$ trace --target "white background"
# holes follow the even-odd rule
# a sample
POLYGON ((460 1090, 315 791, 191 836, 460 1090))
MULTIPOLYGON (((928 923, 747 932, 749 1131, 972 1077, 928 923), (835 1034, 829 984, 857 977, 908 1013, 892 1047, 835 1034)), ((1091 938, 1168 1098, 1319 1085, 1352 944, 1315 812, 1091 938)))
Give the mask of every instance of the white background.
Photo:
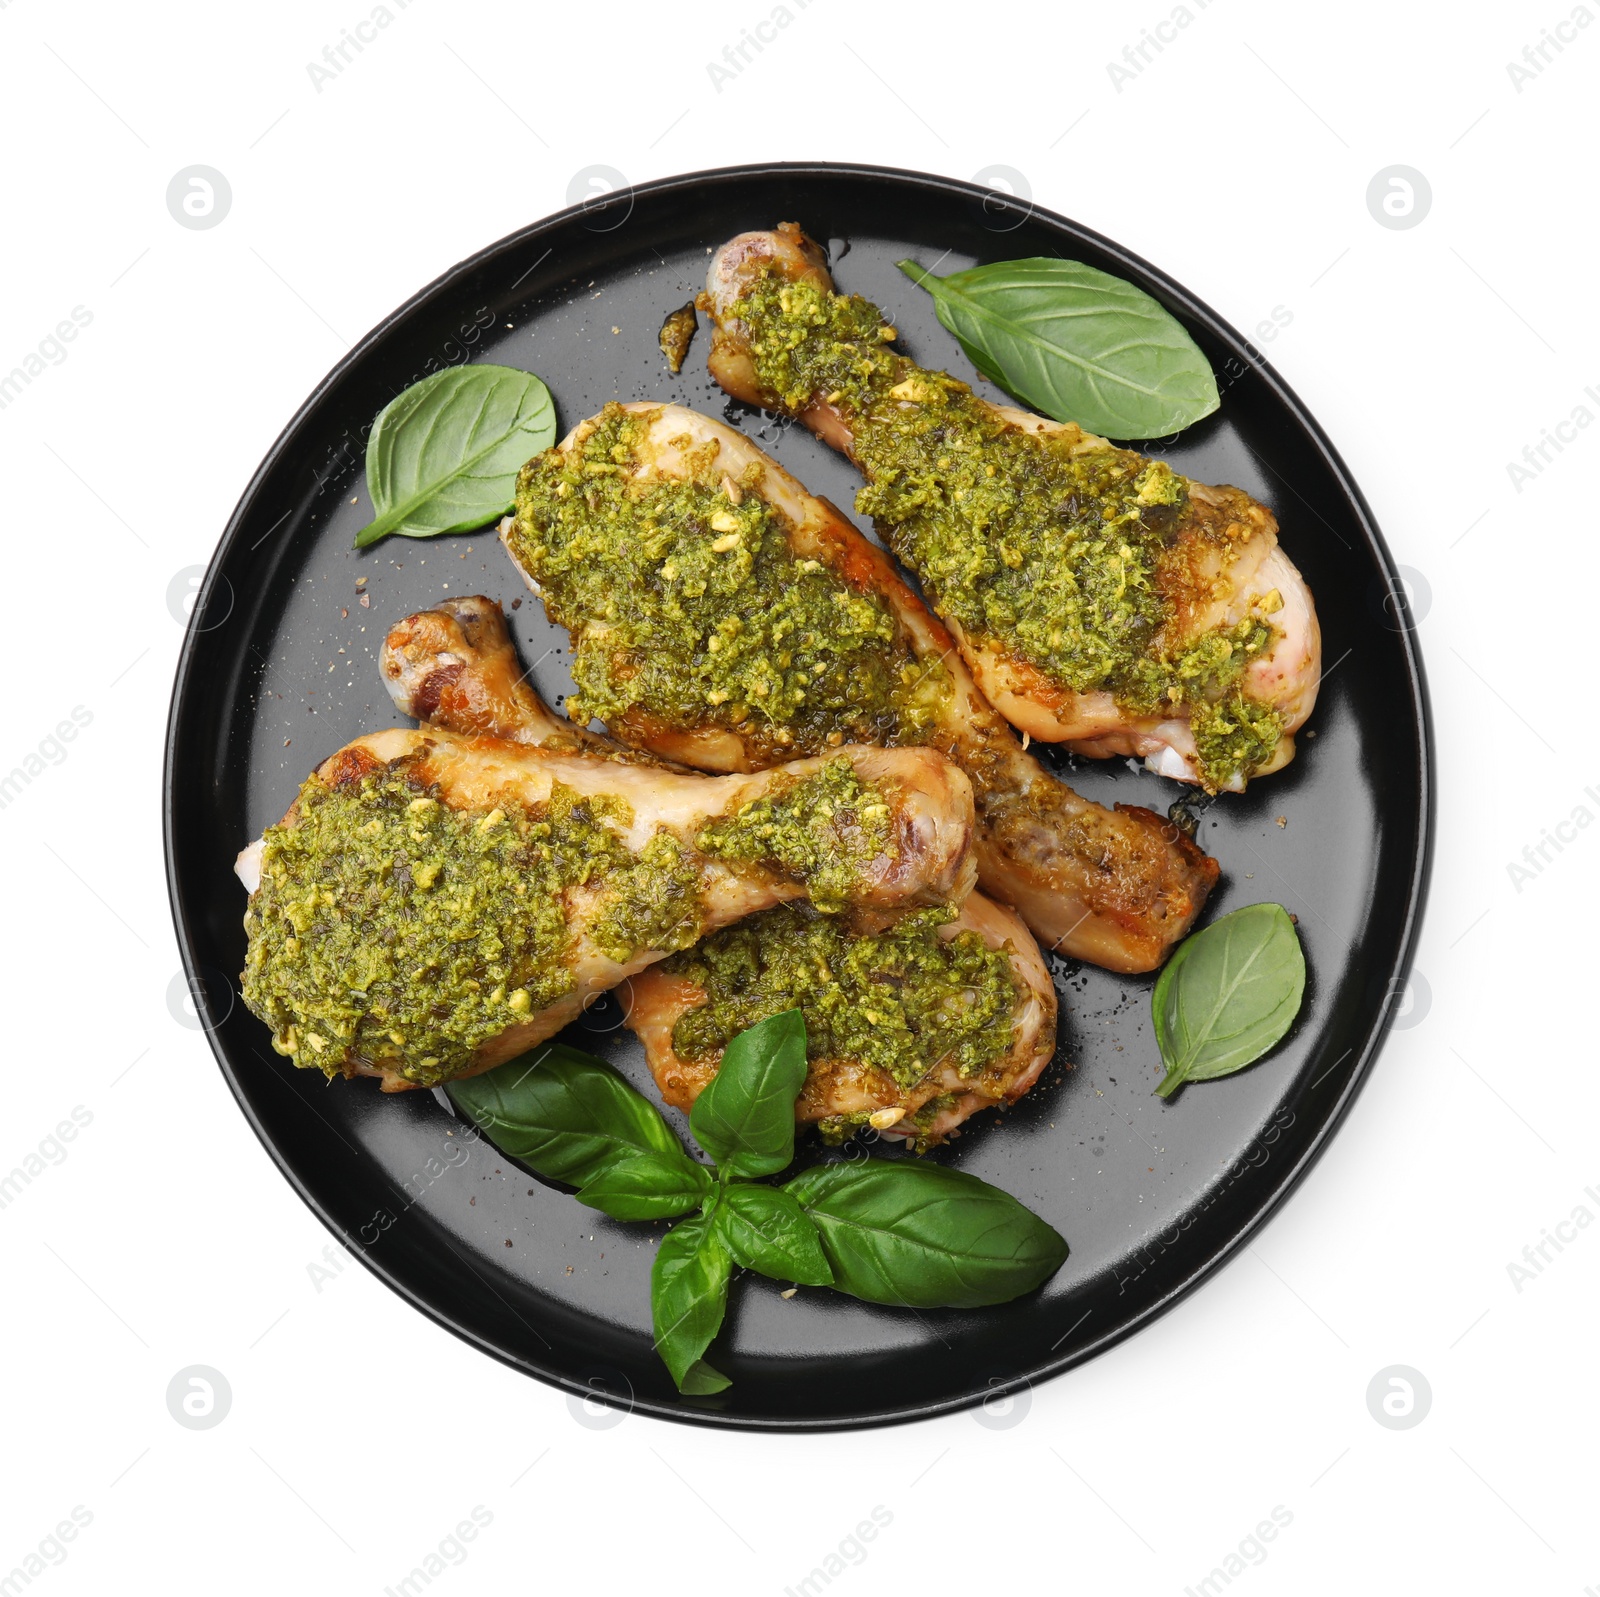
POLYGON ((0 816, 5 853, 6 1093, 0 1172, 25 1159, 77 1105, 93 1119, 0 1214, 5 1398, 0 1490, 0 1578, 79 1504, 93 1520, 26 1590, 381 1593, 479 1507, 493 1519, 427 1590, 781 1591, 802 1581, 877 1506, 893 1518, 826 1590, 901 1592, 954 1584, 1173 1595, 1201 1582, 1277 1506, 1292 1519, 1225 1589, 1580 1593, 1600 1581, 1593 1461, 1600 1226, 1582 1229, 1518 1283, 1507 1267, 1580 1206, 1598 1217, 1592 933, 1600 829, 1583 830, 1518 887, 1507 867, 1600 787, 1592 721, 1596 427, 1517 486, 1506 467, 1598 389, 1593 158, 1600 26, 1588 26, 1518 85, 1506 67, 1571 12, 1567 3, 1302 7, 1214 0, 1120 88, 1106 67, 1170 12, 1165 0, 938 8, 813 2, 727 82, 707 66, 771 11, 765 0, 669 10, 415 1, 320 90, 306 68, 370 11, 365 0, 139 7, 0 0, 1 373, 81 305, 93 321, 1 414, 10 768, 80 704, 93 721, 0 816), (563 1397, 465 1348, 349 1262, 318 1290, 308 1270, 331 1239, 273 1168, 231 1100, 202 1036, 168 1008, 177 962, 161 868, 157 795, 162 729, 181 632, 166 599, 174 574, 206 560, 251 470, 305 394, 363 331, 456 259, 566 203, 574 174, 603 163, 635 180, 734 161, 807 157, 879 162, 966 177, 998 163, 1022 173, 1034 196, 1156 261, 1247 333, 1280 306, 1293 320, 1264 350, 1329 429, 1414 581, 1438 734, 1439 840, 1417 989, 1347 1125, 1298 1195, 1247 1252, 1176 1312, 1091 1365, 1041 1388, 1009 1429, 960 1416, 887 1431, 809 1438, 720 1435, 631 1417, 605 1431, 580 1423, 563 1397), (233 1407, 215 1429, 186 1430, 166 1410, 168 1380, 192 1363, 224 1372, 233 1407), (190 231, 168 214, 167 182, 193 163, 223 171, 234 196, 221 226, 190 231), (1409 230, 1379 226, 1365 200, 1374 173, 1399 162, 1426 174, 1432 210, 1409 230), (1393 1431, 1368 1413, 1368 1381, 1394 1363, 1423 1372, 1433 1401, 1421 1425, 1393 1431))

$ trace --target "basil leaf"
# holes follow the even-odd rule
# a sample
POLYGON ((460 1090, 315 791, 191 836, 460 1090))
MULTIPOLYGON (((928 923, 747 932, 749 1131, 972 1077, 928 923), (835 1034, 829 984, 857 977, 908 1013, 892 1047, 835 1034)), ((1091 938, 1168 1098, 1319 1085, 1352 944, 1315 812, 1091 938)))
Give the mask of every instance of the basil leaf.
POLYGON ((1155 984, 1152 1000, 1155 1036, 1168 1072, 1155 1091, 1165 1099, 1186 1082, 1212 1079, 1233 1073, 1261 1057, 1285 1035, 1302 1005, 1306 964, 1292 920, 1280 905, 1267 903, 1240 908, 1182 942, 1155 984))
POLYGON ((805 1023, 800 1010, 794 1008, 769 1017, 735 1036, 724 1051, 715 1076, 694 1102, 689 1125, 696 1140, 717 1163, 723 1177, 757 1177, 775 1173, 792 1162, 795 1132, 794 1103, 807 1074, 805 1023))
POLYGON ((679 1390, 686 1395, 710 1395, 721 1391, 731 1385, 731 1381, 703 1359, 698 1359, 686 1372, 683 1378, 678 1382, 679 1390))
POLYGON ((681 1392, 701 1395, 722 1390, 731 1382, 705 1362, 702 1356, 719 1329, 724 1317, 731 1266, 730 1255, 718 1235, 712 1217, 703 1214, 681 1222, 662 1238, 652 1270, 652 1311, 655 1345, 681 1392))
POLYGON ((869 1302, 908 1307, 978 1307, 1007 1301, 1040 1285, 1060 1268, 1068 1246, 1055 1230, 1005 1192, 961 1171, 919 1162, 873 1160, 817 1165, 787 1183, 783 1189, 796 1199, 819 1230, 837 1289, 869 1302))
POLYGON ((994 263, 937 278, 909 259, 898 267, 933 296, 938 317, 982 374, 1042 414, 1118 439, 1154 438, 1173 433, 1218 409, 1219 395, 1212 368, 1189 334, 1157 301, 1132 284, 1079 262, 1046 257, 994 263))
POLYGON ((457 1108, 475 1122, 494 1145, 547 1178, 583 1187, 618 1165, 642 1154, 652 1154, 696 1168, 658 1112, 606 1063, 559 1043, 510 1062, 484 1074, 448 1083, 447 1092, 457 1108))
POLYGON ((614 1162, 582 1186, 576 1195, 579 1201, 599 1210, 614 1219, 626 1221, 676 1217, 697 1208, 709 1197, 713 1184, 707 1171, 680 1152, 667 1155, 651 1152, 614 1162))
POLYGON ((512 507, 517 470, 530 458, 555 442, 556 421, 553 401, 544 383, 533 374, 504 366, 479 364, 447 369, 416 382, 381 411, 369 435, 366 456, 367 483, 376 517, 356 536, 355 547, 366 547, 391 533, 415 538, 471 530, 492 522, 512 507))
POLYGON ((769 1277, 809 1285, 832 1285, 833 1273, 823 1252, 818 1231, 794 1198, 785 1190, 768 1186, 743 1184, 728 1186, 717 1209, 718 1232, 736 1262, 769 1277))

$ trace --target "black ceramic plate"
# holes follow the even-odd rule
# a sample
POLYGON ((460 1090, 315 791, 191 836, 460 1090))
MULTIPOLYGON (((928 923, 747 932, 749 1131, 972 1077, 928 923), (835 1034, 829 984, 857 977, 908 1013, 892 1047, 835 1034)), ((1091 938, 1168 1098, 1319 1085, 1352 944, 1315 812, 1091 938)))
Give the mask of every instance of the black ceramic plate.
MULTIPOLYGON (((745 1427, 828 1429, 927 1416, 976 1402, 1083 1362, 1172 1306, 1238 1249, 1302 1178, 1340 1122, 1371 1066, 1408 967, 1427 875, 1431 810, 1429 734, 1421 665, 1393 565, 1359 491, 1311 416, 1247 343, 1184 290, 1117 246, 1068 221, 946 179, 862 168, 785 164, 676 177, 537 223, 457 267, 374 330, 309 397, 250 483, 210 565, 176 677, 165 776, 166 849, 178 936, 223 1073, 259 1136, 306 1202, 385 1282, 470 1343, 543 1380, 670 1418, 745 1427), (491 533, 351 549, 366 514, 363 433, 379 408, 437 366, 481 359, 536 370, 554 392, 562 431, 612 399, 669 399, 730 417, 817 492, 849 507, 857 484, 848 465, 802 431, 728 404, 706 375, 703 328, 679 379, 669 376, 656 344, 661 319, 700 288, 709 250, 734 233, 788 218, 829 242, 839 285, 885 306, 917 358, 967 374, 961 353, 893 261, 909 254, 945 272, 988 260, 1060 253, 1140 283, 1184 323, 1215 365, 1224 391, 1221 410, 1161 451, 1192 477, 1242 486, 1277 511, 1284 545, 1315 590, 1328 672, 1309 734, 1289 769, 1205 810, 1198 837, 1224 867, 1211 913, 1275 899, 1297 914, 1311 977, 1292 1037, 1263 1063, 1161 1102, 1148 1002, 1151 982, 1061 962, 1062 1042, 1056 1065, 1002 1123, 990 1114, 935 1157, 1000 1185, 1046 1217, 1070 1241, 1071 1258, 1038 1295, 981 1313, 887 1311, 814 1289, 784 1301, 775 1282, 738 1281, 715 1359, 734 1384, 715 1398, 678 1397, 650 1345, 648 1275, 660 1227, 615 1224, 463 1135, 434 1094, 380 1095, 372 1081, 334 1082, 289 1067, 238 999, 244 895, 230 870, 235 851, 283 814, 308 769, 353 736, 397 722, 375 668, 386 627, 445 594, 485 592, 509 604, 525 592, 491 533)), ((1089 797, 1167 807, 1184 791, 1121 762, 1060 762, 1089 797)), ((567 691, 565 640, 530 598, 511 617, 539 689, 555 702, 567 691)), ((611 998, 571 1032, 649 1090, 639 1050, 611 998)))

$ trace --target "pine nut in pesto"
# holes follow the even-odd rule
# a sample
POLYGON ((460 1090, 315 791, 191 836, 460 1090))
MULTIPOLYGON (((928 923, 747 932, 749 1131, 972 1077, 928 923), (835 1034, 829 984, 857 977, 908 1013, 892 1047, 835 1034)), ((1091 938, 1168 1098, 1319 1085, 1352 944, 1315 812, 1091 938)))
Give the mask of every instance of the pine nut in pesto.
MULTIPOLYGON (((929 1099, 911 1115, 903 1117, 899 1124, 913 1128, 913 1132, 905 1138, 904 1145, 908 1153, 921 1154, 940 1144, 943 1138, 931 1138, 925 1134, 935 1121, 957 1104, 960 1095, 953 1092, 938 1095, 929 1099)), ((842 1146, 872 1122, 872 1113, 866 1110, 826 1117, 816 1123, 819 1139, 827 1146, 842 1146)))

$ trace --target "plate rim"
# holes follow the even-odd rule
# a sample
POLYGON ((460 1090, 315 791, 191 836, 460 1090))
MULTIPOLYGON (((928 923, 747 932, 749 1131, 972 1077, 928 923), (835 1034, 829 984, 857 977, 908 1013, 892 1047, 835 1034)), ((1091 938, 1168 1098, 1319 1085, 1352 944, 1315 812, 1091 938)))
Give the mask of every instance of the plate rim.
MULTIPOLYGON (((1313 1137, 1244 1224, 1143 1309, 1088 1341, 1017 1376, 938 1398, 849 1416, 831 1415, 810 1419, 689 1409, 638 1397, 617 1400, 534 1358, 497 1345, 398 1276, 370 1249, 355 1249, 338 1220, 308 1187, 257 1114, 211 1024, 201 1026, 227 1087, 252 1130, 293 1190, 346 1250, 404 1301, 470 1346, 573 1397, 668 1421, 720 1430, 814 1434, 898 1425, 954 1413, 1030 1389, 1096 1358, 1159 1319, 1234 1260, 1293 1196, 1340 1129, 1373 1070, 1395 1019, 1393 996, 1411 973, 1428 897, 1436 837, 1435 735, 1420 642, 1415 624, 1396 628, 1404 658, 1408 709, 1418 732, 1414 778, 1420 802, 1398 952, 1387 973, 1389 998, 1367 1030, 1358 1059, 1313 1137)), ((331 367, 296 409, 253 471, 220 536, 195 597, 193 614, 203 613, 253 512, 256 498, 329 392, 402 320, 494 261, 541 236, 635 198, 777 179, 866 180, 970 203, 1013 199, 974 183, 918 170, 851 162, 783 161, 720 166, 630 185, 597 202, 569 205, 501 237, 449 267, 382 318, 331 367)), ((1192 322, 1203 326, 1222 344, 1247 353, 1253 370, 1318 452, 1349 502, 1400 612, 1405 613, 1404 587, 1392 552, 1358 483, 1316 417, 1253 344, 1186 287, 1134 252, 1090 227, 1028 200, 1026 214, 1090 242, 1146 283, 1156 283, 1192 322)), ((204 632, 186 627, 169 698, 161 777, 163 861, 175 933, 186 980, 204 982, 175 836, 176 760, 186 699, 204 632)))

